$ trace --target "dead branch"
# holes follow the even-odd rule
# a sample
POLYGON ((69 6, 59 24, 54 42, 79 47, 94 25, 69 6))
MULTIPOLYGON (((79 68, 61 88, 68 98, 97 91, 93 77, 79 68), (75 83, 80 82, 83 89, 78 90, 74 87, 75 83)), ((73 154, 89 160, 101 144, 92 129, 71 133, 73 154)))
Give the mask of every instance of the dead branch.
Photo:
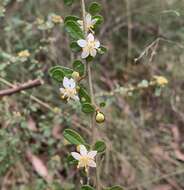
POLYGON ((2 90, 0 90, 0 98, 4 96, 8 96, 12 95, 16 93, 18 93, 24 90, 25 90, 39 86, 43 84, 43 81, 39 79, 34 79, 36 80, 31 80, 25 83, 16 85, 13 87, 8 89, 2 90))

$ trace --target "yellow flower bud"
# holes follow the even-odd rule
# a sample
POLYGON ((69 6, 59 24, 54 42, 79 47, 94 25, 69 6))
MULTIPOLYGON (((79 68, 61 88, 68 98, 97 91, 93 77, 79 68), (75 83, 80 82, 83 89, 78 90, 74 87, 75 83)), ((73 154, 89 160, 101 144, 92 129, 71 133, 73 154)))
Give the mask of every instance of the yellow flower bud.
POLYGON ((103 123, 105 121, 105 117, 104 114, 98 111, 97 110, 96 117, 96 122, 99 123, 103 123))
POLYGON ((67 99, 67 97, 63 95, 60 96, 61 100, 66 101, 67 99))
POLYGON ((53 110, 53 112, 58 113, 62 112, 61 111, 58 107, 54 107, 53 110))
POLYGON ((77 145, 76 150, 77 148, 77 152, 80 152, 80 145, 77 145))
POLYGON ((72 78, 76 81, 80 78, 80 74, 78 72, 74 71, 72 74, 72 78))

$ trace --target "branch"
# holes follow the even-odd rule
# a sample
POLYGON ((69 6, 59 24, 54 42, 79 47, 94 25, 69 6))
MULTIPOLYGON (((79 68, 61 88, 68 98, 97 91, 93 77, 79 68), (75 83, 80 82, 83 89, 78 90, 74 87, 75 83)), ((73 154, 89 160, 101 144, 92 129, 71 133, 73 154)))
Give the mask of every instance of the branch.
POLYGON ((24 90, 25 90, 39 86, 43 84, 43 81, 39 79, 34 79, 36 80, 31 80, 25 83, 16 85, 17 86, 11 86, 13 87, 8 89, 2 90, 0 90, 0 98, 4 96, 9 96, 13 94, 18 93, 24 90))

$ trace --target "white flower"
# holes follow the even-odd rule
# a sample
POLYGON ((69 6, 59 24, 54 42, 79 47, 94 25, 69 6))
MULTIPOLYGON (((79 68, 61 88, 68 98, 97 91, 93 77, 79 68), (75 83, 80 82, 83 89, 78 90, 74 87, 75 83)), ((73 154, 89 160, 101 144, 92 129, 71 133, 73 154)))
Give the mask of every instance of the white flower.
MULTIPOLYGON (((92 28, 93 30, 95 23, 96 25, 97 19, 92 19, 92 17, 89 13, 87 14, 85 20, 86 18, 86 25, 87 31, 89 31, 93 32, 93 31, 92 28)), ((83 30, 84 29, 83 22, 82 20, 78 20, 77 22, 79 23, 81 29, 83 30)))
POLYGON ((86 40, 82 39, 78 40, 77 43, 83 50, 82 53, 81 57, 84 59, 88 57, 90 54, 93 57, 95 57, 97 53, 97 50, 100 46, 100 42, 94 38, 93 34, 91 33, 87 36, 86 40))
POLYGON ((65 88, 60 88, 60 93, 61 91, 62 97, 63 99, 67 98, 67 101, 71 99, 78 100, 79 100, 79 98, 77 94, 76 85, 76 81, 75 83, 74 79, 69 79, 66 77, 64 77, 63 82, 63 87, 65 88))
POLYGON ((95 160, 94 160, 97 153, 97 151, 89 151, 89 153, 84 145, 79 145, 79 152, 81 153, 76 152, 72 152, 71 154, 75 159, 79 161, 78 164, 78 168, 83 167, 85 168, 86 172, 88 171, 88 167, 96 167, 96 165, 95 160))

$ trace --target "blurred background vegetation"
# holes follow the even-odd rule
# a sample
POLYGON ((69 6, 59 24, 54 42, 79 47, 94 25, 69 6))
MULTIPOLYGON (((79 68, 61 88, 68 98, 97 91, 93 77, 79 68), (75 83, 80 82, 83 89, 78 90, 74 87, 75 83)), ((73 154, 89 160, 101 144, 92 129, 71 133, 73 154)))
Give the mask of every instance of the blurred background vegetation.
MULTIPOLYGON (((115 183, 122 185, 125 189, 140 190, 184 190, 184 155, 183 151, 184 101, 183 91, 184 87, 184 43, 184 4, 182 0, 101 0, 103 8, 102 14, 105 19, 101 29, 98 33, 98 38, 108 49, 108 53, 97 59, 93 66, 93 79, 95 86, 96 98, 98 102, 105 101, 107 105, 102 109, 106 116, 105 124, 99 125, 97 137, 100 137, 106 141, 107 147, 101 166, 102 186, 107 187, 115 183), (134 91, 127 94, 121 92, 125 89, 136 86, 143 81, 151 81, 155 75, 167 77, 169 83, 160 93, 160 89, 146 88, 134 91)), ((65 7, 62 0, 0 0, 0 89, 6 89, 17 83, 23 83, 29 80, 40 78, 44 79, 44 84, 39 87, 9 96, 4 97, 0 99, 0 184, 2 190, 66 190, 79 189, 80 177, 75 168, 66 161, 68 152, 76 148, 65 143, 61 132, 67 127, 71 127, 83 133, 87 138, 89 134, 88 123, 85 119, 85 115, 78 110, 76 105, 69 106, 62 102, 58 91, 59 86, 52 81, 48 74, 49 67, 56 65, 64 65, 70 67, 75 55, 70 50, 68 37, 63 28, 62 20, 53 20, 54 16, 59 15, 63 18, 70 14, 81 15, 79 1, 70 7, 65 7), (38 175, 40 167, 45 167, 50 176, 54 176, 54 183, 52 187, 47 186, 48 177, 42 178, 38 175), (34 158, 41 165, 35 166, 33 162, 34 158), (19 52, 26 50, 22 57, 19 52)), ((87 4, 91 2, 86 0, 87 4)))

